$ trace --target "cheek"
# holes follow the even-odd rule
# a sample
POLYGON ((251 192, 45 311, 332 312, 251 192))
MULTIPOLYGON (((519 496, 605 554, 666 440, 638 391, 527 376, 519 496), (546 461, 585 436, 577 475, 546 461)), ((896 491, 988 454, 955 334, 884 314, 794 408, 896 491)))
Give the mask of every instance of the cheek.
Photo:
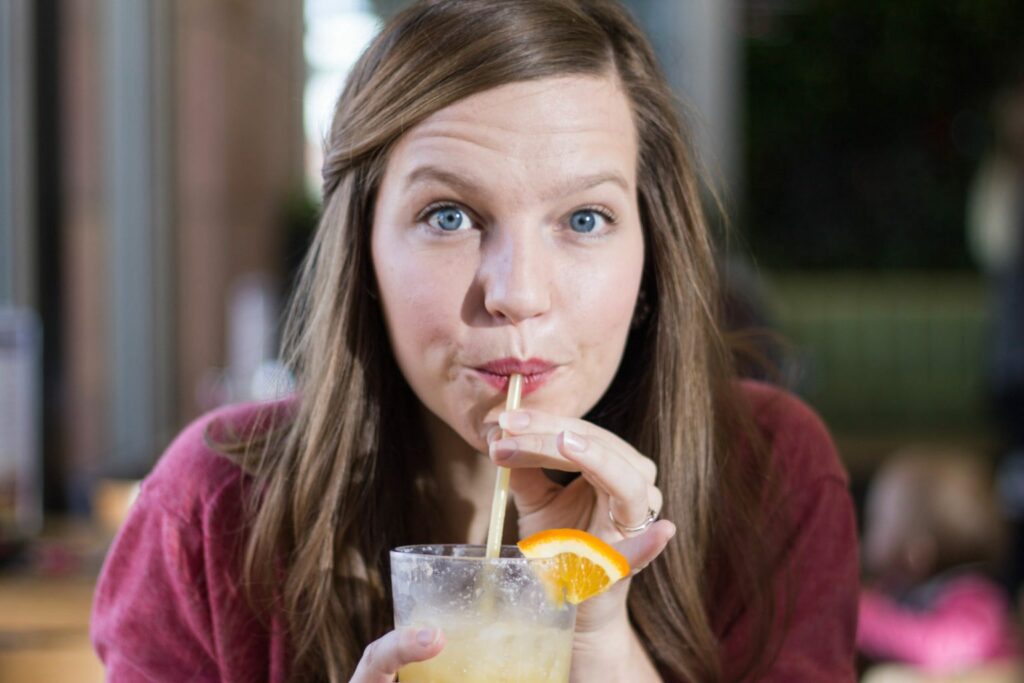
POLYGON ((410 253, 391 248, 386 259, 375 261, 382 305, 389 334, 399 364, 406 376, 412 379, 430 369, 433 355, 449 347, 458 330, 461 297, 451 268, 442 268, 432 261, 410 253), (448 277, 438 277, 438 272, 447 273, 448 277))
POLYGON ((575 340, 586 372, 588 388, 596 394, 588 398, 592 404, 604 393, 620 363, 632 320, 643 267, 642 246, 631 251, 619 252, 616 258, 601 264, 600 268, 577 268, 567 283, 573 293, 567 300, 567 333, 575 340))
POLYGON ((639 274, 634 278, 631 273, 619 272, 606 274, 602 279, 591 279, 591 285, 581 289, 581 310, 588 310, 589 327, 597 340, 614 341, 607 336, 617 337, 627 332, 631 321, 639 284, 639 274))
POLYGON ((597 267, 579 269, 570 285, 576 297, 572 309, 582 330, 586 330, 590 342, 614 345, 621 336, 623 342, 630 325, 641 278, 643 262, 642 246, 631 245, 597 267))

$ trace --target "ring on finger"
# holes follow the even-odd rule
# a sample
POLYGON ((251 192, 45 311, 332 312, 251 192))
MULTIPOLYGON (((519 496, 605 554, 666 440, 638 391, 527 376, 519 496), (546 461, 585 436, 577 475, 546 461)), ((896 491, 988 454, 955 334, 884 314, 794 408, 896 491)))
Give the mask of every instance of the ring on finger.
POLYGON ((652 508, 648 508, 648 512, 644 520, 639 524, 635 526, 627 526, 620 523, 613 515, 610 506, 608 512, 609 519, 616 528, 624 535, 637 534, 645 531, 658 519, 659 513, 652 508))

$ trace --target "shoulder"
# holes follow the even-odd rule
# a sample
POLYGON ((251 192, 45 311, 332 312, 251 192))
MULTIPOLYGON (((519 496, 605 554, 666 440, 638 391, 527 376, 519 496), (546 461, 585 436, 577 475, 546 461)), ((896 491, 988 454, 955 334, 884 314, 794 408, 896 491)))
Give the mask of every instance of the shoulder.
POLYGON ((859 583, 856 524, 847 476, 825 424, 815 412, 796 396, 779 388, 759 382, 743 381, 737 385, 749 414, 763 441, 776 487, 769 487, 762 532, 771 573, 767 589, 772 595, 772 603, 781 609, 767 616, 744 609, 723 609, 727 626, 722 630, 723 652, 727 670, 744 660, 737 655, 750 647, 756 633, 774 633, 769 667, 760 679, 769 683, 798 680, 852 681, 859 583))
POLYGON ((218 503, 228 493, 231 500, 237 501, 240 490, 248 484, 249 478, 245 472, 225 450, 230 443, 242 441, 258 430, 269 427, 292 409, 294 402, 291 398, 282 401, 238 404, 222 407, 201 416, 188 425, 167 448, 149 475, 143 481, 139 499, 140 503, 161 508, 165 513, 187 520, 193 520, 218 503))
POLYGON ((745 380, 738 383, 739 391, 753 421, 772 454, 773 463, 791 483, 833 480, 845 486, 849 483, 847 472, 840 461, 837 450, 827 427, 819 415, 798 397, 776 386, 761 382, 745 380))
POLYGON ((245 509, 250 477, 217 447, 218 442, 241 441, 289 407, 285 403, 230 406, 204 415, 186 427, 170 445, 148 477, 108 553, 95 590, 91 628, 92 641, 112 680, 254 680, 263 665, 273 672, 283 667, 283 641, 267 628, 245 599, 238 563, 245 538, 245 509))

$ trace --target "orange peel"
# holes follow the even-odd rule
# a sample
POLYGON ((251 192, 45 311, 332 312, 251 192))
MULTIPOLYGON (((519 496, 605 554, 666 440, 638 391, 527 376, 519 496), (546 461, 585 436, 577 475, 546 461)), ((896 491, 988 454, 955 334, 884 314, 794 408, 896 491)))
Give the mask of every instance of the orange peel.
POLYGON ((553 529, 540 532, 520 541, 517 545, 524 556, 531 559, 553 559, 552 563, 546 563, 538 573, 554 599, 567 601, 572 604, 578 604, 607 590, 619 580, 629 575, 630 567, 626 558, 609 544, 589 533, 575 529, 553 529))

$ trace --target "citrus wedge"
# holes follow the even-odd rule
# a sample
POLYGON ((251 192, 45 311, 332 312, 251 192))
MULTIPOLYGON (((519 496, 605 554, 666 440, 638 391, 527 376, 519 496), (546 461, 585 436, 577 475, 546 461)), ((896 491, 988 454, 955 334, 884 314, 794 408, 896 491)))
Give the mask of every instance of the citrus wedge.
POLYGON ((541 570, 541 578, 556 601, 565 600, 572 604, 578 604, 608 589, 616 582, 629 574, 630 568, 627 559, 611 546, 593 535, 576 529, 553 529, 540 532, 520 541, 517 545, 526 558, 551 558, 555 560, 541 570))

